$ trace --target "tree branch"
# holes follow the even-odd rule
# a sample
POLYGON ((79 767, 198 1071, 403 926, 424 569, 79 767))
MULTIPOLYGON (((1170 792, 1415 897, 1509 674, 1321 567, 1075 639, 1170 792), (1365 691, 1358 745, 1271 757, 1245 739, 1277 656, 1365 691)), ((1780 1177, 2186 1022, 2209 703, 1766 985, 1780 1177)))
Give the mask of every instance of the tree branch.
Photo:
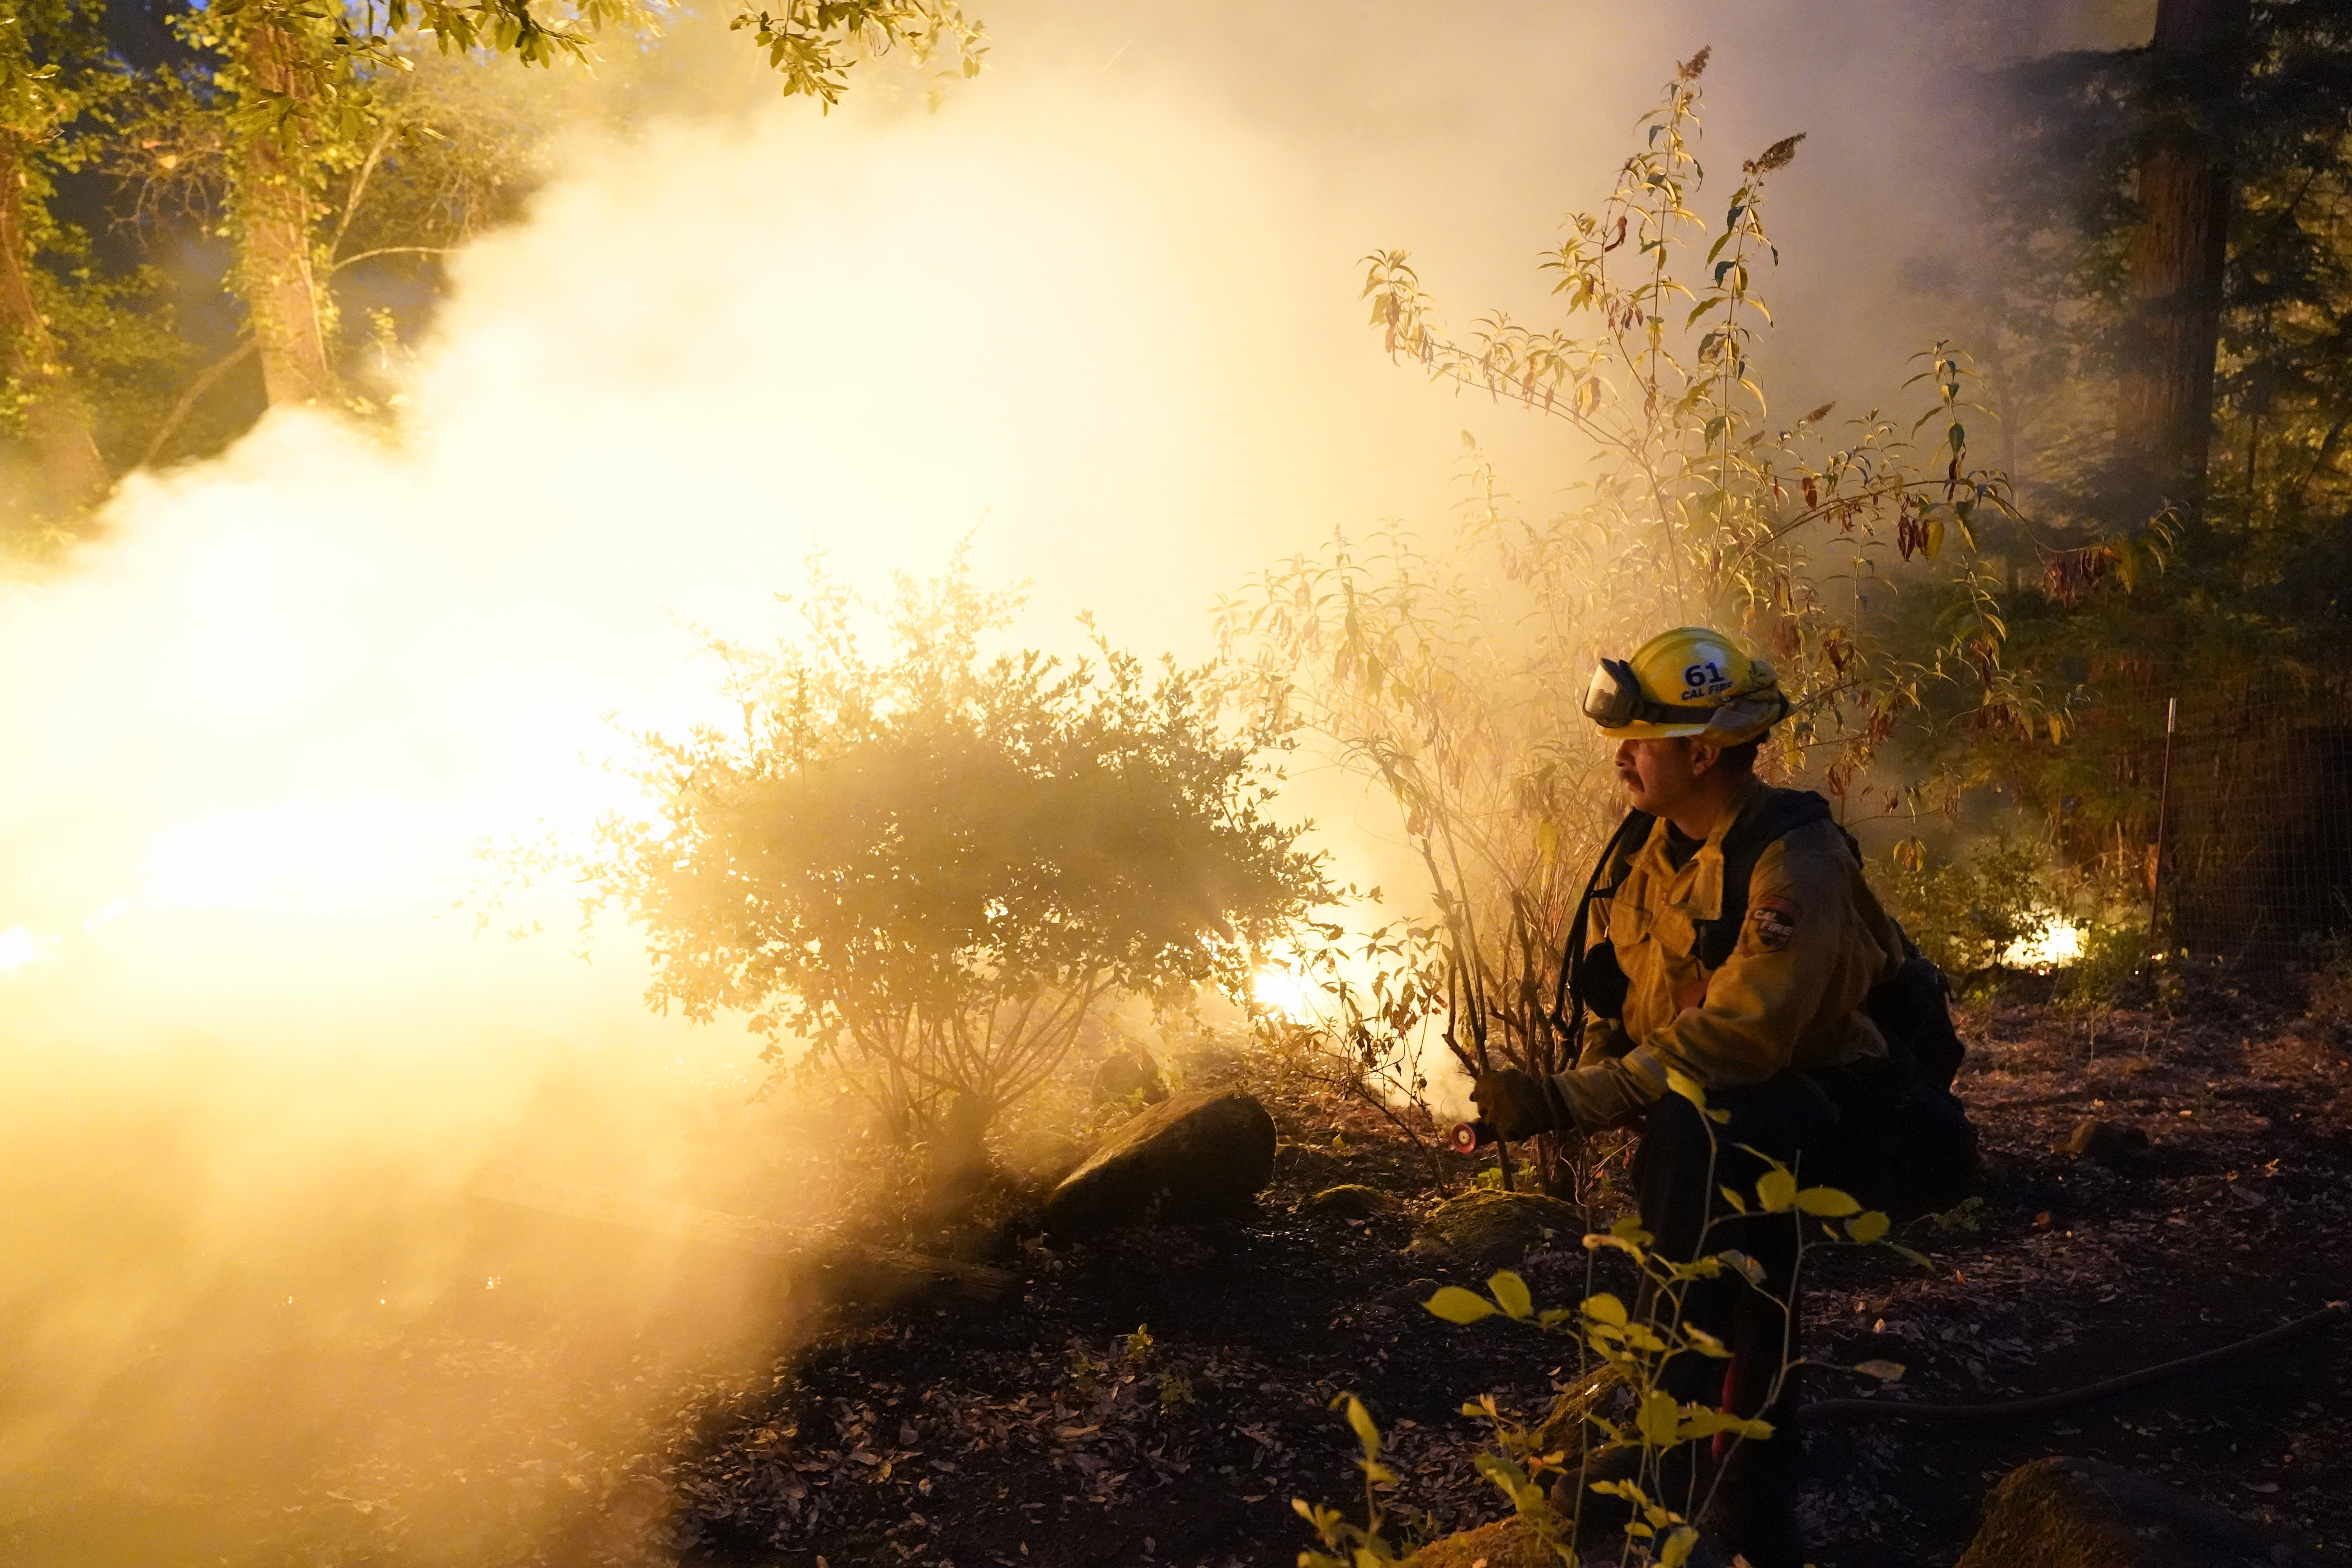
POLYGON ((256 352, 257 342, 247 335, 226 354, 199 374, 184 393, 152 437, 133 468, 142 469, 151 466, 196 405, 226 374, 256 352))
MULTIPOLYGON (((340 248, 383 150, 400 127, 394 122, 384 127, 371 148, 355 178, 334 232, 327 247, 327 254, 331 258, 340 248)), ((339 270, 342 263, 335 263, 330 270, 339 270)))
POLYGON ((373 248, 335 262, 331 268, 331 275, 356 263, 378 257, 394 254, 422 254, 443 255, 453 253, 457 247, 417 246, 391 246, 373 248))

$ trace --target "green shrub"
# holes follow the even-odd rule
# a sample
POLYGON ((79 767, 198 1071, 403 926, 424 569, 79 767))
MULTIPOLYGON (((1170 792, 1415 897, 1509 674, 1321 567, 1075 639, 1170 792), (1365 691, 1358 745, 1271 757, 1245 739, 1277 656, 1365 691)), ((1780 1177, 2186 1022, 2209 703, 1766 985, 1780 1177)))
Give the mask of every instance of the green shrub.
POLYGON ((2014 946, 2045 937, 2073 900, 2035 849, 2003 835, 1982 844, 1959 859, 1933 864, 1921 853, 1897 854, 1879 879, 1906 931, 1925 953, 1958 983, 1995 971, 2014 946))
POLYGON ((2084 922, 2080 954, 2067 966, 2060 1006, 2078 1013, 2111 1006, 2122 999, 2129 984, 2147 966, 2150 959, 2147 928, 2144 919, 2110 921, 2095 919, 2084 922))

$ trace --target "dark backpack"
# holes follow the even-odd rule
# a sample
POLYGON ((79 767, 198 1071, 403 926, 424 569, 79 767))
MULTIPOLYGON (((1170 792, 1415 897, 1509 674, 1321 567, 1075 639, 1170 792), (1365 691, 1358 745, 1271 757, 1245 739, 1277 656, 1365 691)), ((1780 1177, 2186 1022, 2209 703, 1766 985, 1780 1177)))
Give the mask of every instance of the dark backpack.
MULTIPOLYGON (((1964 1194, 1976 1168, 1976 1132, 1950 1087, 1966 1052, 1950 1016, 1948 987, 1942 972, 1904 934, 1905 959, 1895 973, 1871 989, 1860 1006, 1887 1040, 1887 1063, 1812 1074, 1840 1104, 1845 1182, 1868 1199, 1906 1208, 1947 1207, 1964 1194)), ((1583 1013, 1621 1019, 1630 984, 1609 944, 1586 952, 1590 909, 1594 900, 1614 897, 1633 853, 1650 835, 1654 816, 1631 811, 1604 847, 1571 921, 1554 1016, 1572 1049, 1580 1037, 1583 1013)), ((1765 848, 1799 827, 1834 818, 1829 804, 1815 792, 1775 791, 1732 826, 1723 841, 1723 900, 1717 919, 1697 921, 1696 958, 1710 972, 1729 960, 1745 921, 1753 871, 1765 848)), ((1850 834, 1844 835, 1858 864, 1863 857, 1850 834)))

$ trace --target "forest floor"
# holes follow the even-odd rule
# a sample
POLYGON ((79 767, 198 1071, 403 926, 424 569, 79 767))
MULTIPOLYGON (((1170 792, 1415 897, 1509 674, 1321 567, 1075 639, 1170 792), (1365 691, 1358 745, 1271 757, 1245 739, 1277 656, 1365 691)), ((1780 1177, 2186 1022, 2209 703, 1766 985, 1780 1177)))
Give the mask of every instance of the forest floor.
MULTIPOLYGON (((1293 1498, 1362 1512, 1352 1437, 1330 1402, 1357 1393, 1390 1437, 1391 1539, 1461 1529, 1508 1511, 1468 1463, 1484 1433, 1461 1406, 1480 1394, 1532 1415, 1573 1370, 1574 1346, 1496 1320, 1457 1329, 1419 1307, 1435 1283, 1477 1284, 1480 1271, 1405 1250, 1435 1193, 1427 1159, 1364 1108, 1307 1097, 1278 1100, 1278 1177, 1253 1218, 1158 1228, 1061 1247, 1007 1230, 996 1260, 1018 1271, 1017 1299, 991 1312, 921 1302, 822 1332, 769 1379, 709 1409, 664 1468, 675 1491, 667 1533, 690 1558, 715 1564, 1289 1565, 1309 1540, 1293 1498), (1397 1209, 1360 1221, 1318 1216, 1298 1201, 1342 1181, 1392 1192, 1397 1209)), ((1976 1200, 1897 1232, 1933 1263, 1925 1269, 1880 1250, 1817 1253, 1805 1299, 1809 1398, 1874 1392, 1845 1365, 1878 1358, 1903 1363, 1908 1397, 1979 1402, 2074 1387, 2251 1335, 2352 1293, 2352 1069, 2339 998, 2307 976, 2197 969, 2176 976, 2175 1002, 2074 1015, 2016 994, 1965 1010, 1969 1058, 1958 1087, 1980 1129, 1986 1165, 1976 1200), (2142 1128, 2150 1148, 2120 1173, 2057 1148, 2086 1116, 2142 1128)), ((1801 1511, 1822 1568, 1952 1563, 1972 1532, 1982 1497, 2010 1468, 2047 1454, 2094 1458, 2151 1474, 2312 1547, 2352 1547, 2352 1498, 2339 1458, 2352 1447, 2352 1334, 2338 1330, 2064 1414, 1984 1426, 1831 1426, 1809 1433, 1801 1511)), ((1522 1265, 1540 1305, 1571 1303, 1588 1289, 1588 1253, 1565 1236, 1522 1265)))
MULTIPOLYGON (((1431 1162, 1368 1106, 1265 1082, 1243 1061, 1282 1132, 1276 1183, 1249 1217, 1049 1246, 1010 1188, 954 1228, 893 1239, 1005 1268, 1015 1283, 992 1308, 940 1296, 859 1308, 814 1305, 778 1263, 488 1205, 438 1295, 398 1314, 378 1301, 376 1254, 317 1258, 308 1283, 277 1263, 189 1307, 193 1324, 93 1389, 38 1463, 0 1467, 0 1560, 31 1568, 464 1564, 551 1568, 1288 1568, 1310 1541, 1294 1498, 1362 1511, 1354 1440, 1332 1400, 1360 1394, 1389 1438, 1388 1531, 1400 1545, 1507 1511, 1469 1461, 1486 1434, 1462 1406, 1482 1396, 1533 1415, 1575 1372, 1575 1345, 1500 1320, 1451 1327, 1421 1307, 1438 1283, 1481 1284, 1485 1270, 1407 1250, 1439 1192, 1431 1162), (1301 1202, 1343 1182, 1382 1189, 1392 1207, 1352 1221, 1301 1202)), ((2268 1330, 2352 1291, 2352 991, 2310 975, 2189 966, 2145 1004, 2090 1016, 2053 1005, 2026 982, 1961 1017, 1971 1052, 1959 1082, 1987 1156, 1975 1200, 1898 1228, 1926 1268, 1881 1249, 1817 1252, 1809 1267, 1806 1394, 1981 1401, 2072 1388, 2268 1330), (2139 1127, 2150 1146, 2118 1172, 2055 1149, 2086 1116, 2139 1127), (1890 1391, 1843 1369, 1869 1359, 1908 1369, 1890 1391)), ((2027 1459, 2066 1453, 2142 1470, 2324 1551, 2351 1549, 2352 1332, 2339 1326, 2214 1370, 2058 1415, 1985 1426, 1825 1426, 1807 1433, 1802 1514, 1821 1568, 1954 1563, 1994 1481, 2027 1459)), ((822 1118, 760 1143, 772 1157, 730 1191, 680 1195, 717 1209, 803 1213, 877 1163, 822 1118)), ((1540 1305, 1571 1305, 1593 1286, 1578 1237, 1563 1234, 1520 1265, 1540 1305)), ((0 1415, 43 1363, 0 1354, 0 1415)), ((1473 1166, 1447 1156, 1445 1187, 1464 1191, 1473 1166)), ((1605 1225, 1623 1202, 1604 1193, 1592 1215, 1605 1225)))

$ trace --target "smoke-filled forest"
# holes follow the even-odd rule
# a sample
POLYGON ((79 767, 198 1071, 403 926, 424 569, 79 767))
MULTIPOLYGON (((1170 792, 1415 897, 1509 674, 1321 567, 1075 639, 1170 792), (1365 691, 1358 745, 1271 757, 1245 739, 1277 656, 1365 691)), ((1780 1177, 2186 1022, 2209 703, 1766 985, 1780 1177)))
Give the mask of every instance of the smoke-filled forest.
POLYGON ((0 1562, 26 1568, 1082 1568, 2325 1564, 2352 1558, 2352 5, 2344 0, 1482 0, 1465 5, 775 0, 779 11, 646 0, 11 0, 0 34, 0 1562))

